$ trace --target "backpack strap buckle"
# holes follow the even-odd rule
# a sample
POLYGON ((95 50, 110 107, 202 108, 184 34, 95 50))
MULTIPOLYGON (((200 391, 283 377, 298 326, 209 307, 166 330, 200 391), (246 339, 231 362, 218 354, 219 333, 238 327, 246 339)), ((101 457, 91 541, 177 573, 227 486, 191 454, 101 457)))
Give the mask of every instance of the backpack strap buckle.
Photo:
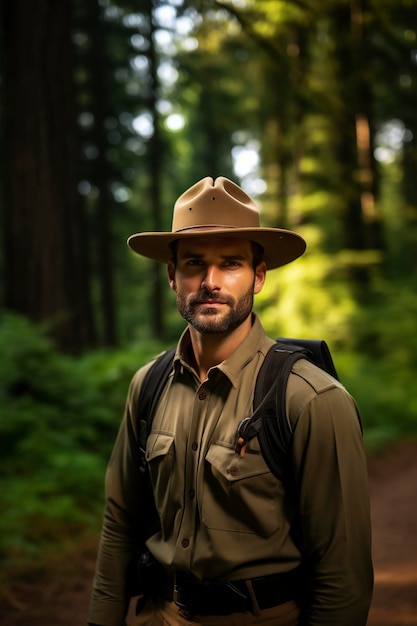
POLYGON ((243 458, 246 451, 247 443, 256 436, 257 436, 259 431, 262 427, 262 420, 257 417, 256 410, 253 415, 245 418, 239 423, 237 430, 237 436, 236 440, 235 451, 243 458))

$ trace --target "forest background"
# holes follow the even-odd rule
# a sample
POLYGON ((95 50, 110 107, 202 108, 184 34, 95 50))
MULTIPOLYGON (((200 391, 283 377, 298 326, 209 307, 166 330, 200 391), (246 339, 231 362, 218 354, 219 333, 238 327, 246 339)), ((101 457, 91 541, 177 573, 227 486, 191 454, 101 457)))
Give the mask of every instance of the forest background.
POLYGON ((417 434, 417 389, 414 381, 417 362, 417 197, 417 8, 415 0, 231 0, 217 1, 158 0, 1 0, 0 131, 1 150, 0 369, 0 552, 5 580, 29 562, 46 563, 55 550, 97 535, 103 503, 103 474, 120 421, 130 377, 141 364, 176 340, 183 326, 166 283, 165 269, 132 254, 124 243, 131 233, 146 230, 170 230, 173 200, 202 176, 228 176, 243 186, 260 204, 263 225, 294 229, 308 240, 307 252, 298 262, 271 273, 255 305, 270 336, 325 338, 331 347, 340 378, 360 403, 367 448, 379 448, 396 439, 417 434))

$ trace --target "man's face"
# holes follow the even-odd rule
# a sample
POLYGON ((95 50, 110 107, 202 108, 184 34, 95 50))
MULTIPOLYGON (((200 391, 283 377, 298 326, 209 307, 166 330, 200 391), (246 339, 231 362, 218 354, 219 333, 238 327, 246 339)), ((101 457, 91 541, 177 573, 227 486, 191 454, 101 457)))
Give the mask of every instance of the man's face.
POLYGON ((253 305, 253 295, 260 292, 264 283, 266 270, 264 263, 259 264, 255 271, 253 267, 252 245, 248 240, 218 237, 195 237, 178 241, 176 267, 172 261, 168 266, 170 286, 176 292, 178 309, 180 313, 189 324, 202 334, 211 334, 228 333, 242 324, 251 313, 253 305))

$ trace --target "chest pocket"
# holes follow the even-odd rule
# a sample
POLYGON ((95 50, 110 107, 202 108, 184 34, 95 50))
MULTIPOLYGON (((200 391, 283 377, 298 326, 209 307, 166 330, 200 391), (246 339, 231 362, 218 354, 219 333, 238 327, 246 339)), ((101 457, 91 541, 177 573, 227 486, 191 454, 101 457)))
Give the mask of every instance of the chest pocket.
POLYGON ((216 443, 210 446, 206 456, 202 503, 202 519, 207 528, 230 532, 251 533, 266 537, 270 536, 281 527, 283 516, 283 489, 281 483, 271 474, 260 452, 247 452, 243 458, 236 454, 234 448, 227 444, 216 443))

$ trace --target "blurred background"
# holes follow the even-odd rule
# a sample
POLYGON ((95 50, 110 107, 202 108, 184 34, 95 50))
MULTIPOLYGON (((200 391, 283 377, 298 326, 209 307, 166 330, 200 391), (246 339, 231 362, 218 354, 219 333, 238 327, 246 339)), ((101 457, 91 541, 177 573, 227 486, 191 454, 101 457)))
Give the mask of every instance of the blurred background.
POLYGON ((194 0, 1 0, 0 69, 1 222, 0 275, 0 549, 4 581, 32 563, 46 567, 55 557, 95 541, 101 520, 105 466, 119 425, 130 378, 140 364, 175 341, 184 326, 167 285, 165 269, 135 255, 125 246, 128 235, 143 230, 170 230, 173 202, 185 189, 204 176, 226 176, 236 181, 259 202, 263 225, 297 230, 308 241, 307 253, 295 263, 271 273, 255 305, 270 336, 323 338, 329 343, 340 378, 360 403, 367 449, 377 450, 400 438, 417 435, 417 392, 415 381, 417 358, 417 8, 414 0, 194 0))

